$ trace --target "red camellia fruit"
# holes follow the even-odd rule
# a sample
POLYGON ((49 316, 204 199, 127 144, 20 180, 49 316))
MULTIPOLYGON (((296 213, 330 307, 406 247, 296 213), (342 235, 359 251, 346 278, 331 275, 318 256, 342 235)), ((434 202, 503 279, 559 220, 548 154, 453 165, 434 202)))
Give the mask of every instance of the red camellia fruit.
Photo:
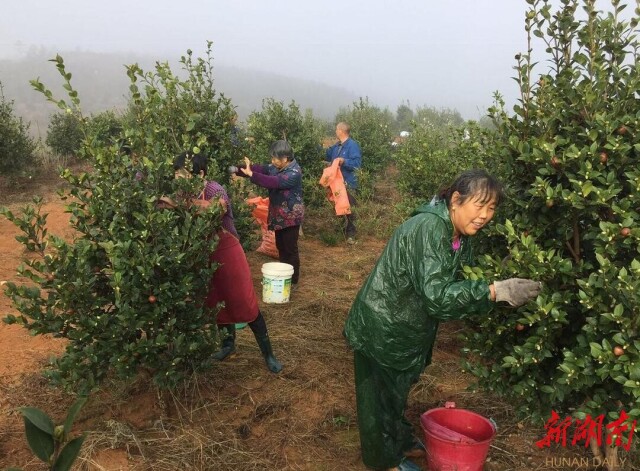
POLYGON ((600 155, 600 163, 605 164, 606 164, 608 160, 608 156, 606 152, 601 152, 600 155))
POLYGON ((622 125, 617 129, 617 133, 620 135, 625 135, 627 133, 627 129, 626 126, 622 125))
POLYGON ((148 302, 152 304, 156 303, 157 299, 157 297, 153 295, 150 295, 148 298, 148 302))
POLYGON ((523 331, 525 328, 525 326, 521 324, 517 323, 515 327, 517 331, 523 331))
POLYGON ((553 156, 550 162, 553 167, 557 169, 560 165, 560 161, 557 156, 553 156))
POLYGON ((552 199, 547 199, 545 204, 546 204, 547 207, 550 208, 554 206, 554 200, 552 199))
POLYGON ((624 227, 620 230, 620 234, 624 237, 628 237, 631 233, 631 232, 630 228, 626 227, 624 227))
POLYGON ((624 350, 623 348, 619 346, 615 346, 613 350, 614 355, 619 357, 620 356, 624 354, 624 350))

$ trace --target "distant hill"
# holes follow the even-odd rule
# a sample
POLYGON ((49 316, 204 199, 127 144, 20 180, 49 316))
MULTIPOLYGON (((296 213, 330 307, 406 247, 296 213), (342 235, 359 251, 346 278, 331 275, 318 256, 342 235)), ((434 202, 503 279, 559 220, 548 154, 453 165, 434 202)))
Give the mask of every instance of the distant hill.
MULTIPOLYGON (((237 109, 242 121, 253 111, 261 108, 262 99, 270 97, 287 103, 294 99, 303 109, 310 108, 318 118, 332 120, 340 107, 348 106, 359 98, 346 90, 313 81, 293 78, 255 70, 219 65, 214 62, 214 71, 217 91, 230 98, 237 109)), ((150 70, 159 58, 142 56, 71 51, 59 53, 64 58, 67 71, 73 74, 72 83, 79 93, 83 112, 94 113, 110 109, 122 109, 127 104, 129 80, 125 70, 125 64, 137 63, 145 70, 150 70)), ((56 54, 40 51, 18 60, 0 60, 0 79, 6 100, 14 100, 16 114, 31 123, 32 135, 45 137, 50 115, 58 111, 54 105, 46 102, 43 96, 32 89, 28 80, 38 78, 58 96, 66 98, 62 93, 61 79, 53 63, 48 61, 56 54)), ((171 60, 175 72, 179 71, 179 65, 171 60)))

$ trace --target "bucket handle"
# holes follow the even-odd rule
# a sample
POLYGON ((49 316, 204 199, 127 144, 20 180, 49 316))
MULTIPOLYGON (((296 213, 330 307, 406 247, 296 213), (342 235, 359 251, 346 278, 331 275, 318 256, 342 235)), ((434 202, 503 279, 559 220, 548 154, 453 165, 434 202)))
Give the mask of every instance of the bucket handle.
POLYGON ((497 432, 498 428, 496 421, 493 418, 489 417, 488 419, 492 425, 494 429, 495 432, 497 432))
MULTIPOLYGON (((445 402, 444 407, 446 409, 452 409, 456 408, 456 403, 453 401, 449 401, 445 402)), ((497 432, 498 428, 496 421, 492 418, 489 417, 488 419, 492 426, 495 432, 497 432)))

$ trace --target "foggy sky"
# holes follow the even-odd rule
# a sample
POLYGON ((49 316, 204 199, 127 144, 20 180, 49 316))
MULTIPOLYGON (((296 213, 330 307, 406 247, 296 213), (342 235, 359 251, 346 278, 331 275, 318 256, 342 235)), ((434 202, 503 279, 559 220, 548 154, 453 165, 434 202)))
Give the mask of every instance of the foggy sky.
POLYGON ((357 0, 353 1, 271 0, 184 0, 180 2, 164 0, 112 0, 105 2, 86 0, 4 0, 0 22, 0 58, 18 57, 33 46, 43 46, 48 49, 128 52, 150 54, 160 60, 175 60, 189 48, 201 55, 207 40, 213 40, 215 63, 262 70, 339 86, 393 110, 403 101, 409 101, 411 107, 428 106, 457 108, 465 118, 478 119, 491 104, 493 91, 498 90, 512 103, 518 88, 512 79, 515 53, 526 50, 524 16, 528 6, 524 0, 357 0))

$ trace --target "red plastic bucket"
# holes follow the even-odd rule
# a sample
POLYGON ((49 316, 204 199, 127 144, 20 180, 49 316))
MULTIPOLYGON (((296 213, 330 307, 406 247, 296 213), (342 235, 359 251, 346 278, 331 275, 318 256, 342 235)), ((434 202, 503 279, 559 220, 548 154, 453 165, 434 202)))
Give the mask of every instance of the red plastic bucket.
POLYGON ((424 431, 427 463, 431 471, 482 471, 489 450, 490 444, 496 432, 492 423, 486 418, 476 413, 463 409, 444 407, 430 410, 421 415, 421 424, 424 431))

